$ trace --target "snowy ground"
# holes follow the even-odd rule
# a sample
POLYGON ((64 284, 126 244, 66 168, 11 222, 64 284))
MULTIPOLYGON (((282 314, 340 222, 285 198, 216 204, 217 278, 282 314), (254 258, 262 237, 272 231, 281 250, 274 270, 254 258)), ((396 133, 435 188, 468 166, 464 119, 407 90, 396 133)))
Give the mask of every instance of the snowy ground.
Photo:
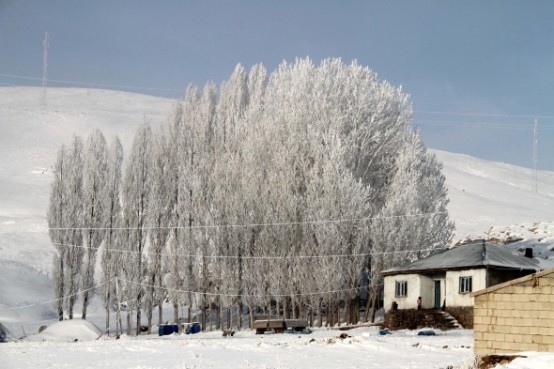
POLYGON ((384 336, 379 335, 377 328, 358 328, 348 331, 321 329, 307 335, 287 334, 256 335, 251 331, 238 332, 234 337, 224 338, 219 331, 189 335, 125 337, 119 340, 101 338, 95 341, 69 343, 47 342, 20 342, 0 345, 0 368, 34 369, 39 368, 116 368, 120 369, 189 368, 396 368, 447 368, 450 364, 456 367, 472 360, 473 331, 461 330, 442 332, 437 330, 437 336, 417 336, 417 331, 400 331, 384 336), (337 338, 343 332, 352 337, 344 339, 337 338))

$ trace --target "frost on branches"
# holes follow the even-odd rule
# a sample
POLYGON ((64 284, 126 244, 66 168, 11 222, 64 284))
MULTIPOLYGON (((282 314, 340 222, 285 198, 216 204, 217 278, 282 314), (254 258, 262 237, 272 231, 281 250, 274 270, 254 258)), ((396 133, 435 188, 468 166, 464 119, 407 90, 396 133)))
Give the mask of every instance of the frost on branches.
MULTIPOLYGON (((382 287, 381 270, 422 257, 451 242, 453 227, 445 208, 448 202, 441 165, 425 148, 418 133, 410 129, 411 107, 408 96, 400 89, 378 79, 373 71, 354 62, 347 66, 338 59, 324 60, 318 67, 306 58, 290 63, 285 62, 270 74, 259 64, 247 72, 240 64, 219 89, 211 82, 202 89, 190 86, 183 101, 176 104, 165 127, 154 129, 144 122, 137 132, 121 185, 122 148, 116 139, 109 149, 98 131, 87 140, 87 150, 78 152, 80 139, 60 151, 48 215, 51 240, 59 252, 54 264, 57 296, 64 299, 81 286, 83 297, 94 273, 93 258, 102 255, 103 290, 108 327, 110 307, 126 301, 128 320, 132 311, 136 313, 137 334, 143 311, 151 328, 155 308, 158 312, 158 322, 164 322, 159 306, 166 300, 173 304, 175 322, 185 306, 189 320, 195 313, 206 329, 207 309, 217 309, 216 328, 241 327, 244 321, 237 318, 237 312, 248 313, 251 324, 255 312, 307 318, 314 324, 330 324, 368 319, 359 315, 360 297, 369 293, 368 304, 374 307, 382 287), (79 180, 73 167, 84 161, 85 175, 79 180), (369 286, 359 285, 364 272, 369 276, 369 286), (76 254, 71 245, 85 244, 76 254)), ((71 298, 58 306, 61 317, 72 312, 71 298)))

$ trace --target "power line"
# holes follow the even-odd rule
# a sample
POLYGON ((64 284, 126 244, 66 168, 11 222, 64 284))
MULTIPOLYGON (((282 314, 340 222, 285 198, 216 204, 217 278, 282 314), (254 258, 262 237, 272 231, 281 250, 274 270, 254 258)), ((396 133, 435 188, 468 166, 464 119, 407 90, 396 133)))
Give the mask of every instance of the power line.
MULTIPOLYGON (((520 129, 527 129, 525 130, 533 129, 533 123, 526 124, 518 123, 514 124, 508 123, 491 123, 483 122, 455 121, 444 121, 422 120, 413 120, 410 124, 421 125, 439 125, 452 127, 469 126, 478 126, 494 128, 520 129)), ((553 127, 543 127, 543 129, 554 129, 554 125, 553 127)))
POLYGON ((178 289, 156 286, 144 283, 130 281, 120 278, 115 278, 120 281, 125 282, 130 284, 139 285, 143 287, 148 287, 157 289, 161 289, 167 291, 171 291, 199 295, 209 296, 240 297, 267 297, 271 298, 280 297, 289 297, 296 296, 294 297, 307 296, 315 296, 322 295, 339 293, 344 292, 352 292, 360 290, 365 287, 357 287, 353 288, 343 289, 328 291, 314 292, 310 292, 290 294, 268 294, 264 295, 260 294, 254 294, 250 295, 244 294, 231 294, 208 292, 178 289))
POLYGON ((437 111, 433 111, 416 110, 412 111, 415 113, 428 114, 443 115, 466 116, 472 116, 495 117, 510 117, 531 118, 535 118, 554 119, 554 115, 543 115, 537 114, 533 115, 523 114, 517 114, 495 113, 467 113, 453 112, 437 111))
POLYGON ((371 220, 392 219, 406 218, 411 217, 428 216, 444 214, 449 214, 445 211, 443 212, 420 213, 399 215, 393 216, 379 216, 359 218, 332 220, 321 220, 297 222, 254 223, 238 224, 225 224, 203 225, 172 226, 132 227, 66 227, 38 228, 33 230, 25 229, 20 229, 0 228, 0 233, 42 233, 50 231, 58 231, 81 230, 81 231, 100 230, 106 231, 107 230, 123 231, 134 230, 170 230, 205 229, 232 228, 246 228, 261 227, 280 226, 319 225, 362 222, 371 220))
POLYGON ((94 289, 106 283, 102 282, 90 288, 83 290, 71 295, 65 296, 63 298, 59 298, 40 302, 37 303, 20 306, 12 307, 10 308, 0 309, 0 312, 6 311, 10 311, 22 309, 32 307, 49 303, 51 303, 69 298, 77 296, 83 293, 94 289))
MULTIPOLYGON (((342 254, 330 254, 324 255, 320 254, 316 255, 285 255, 263 256, 242 255, 241 258, 248 260, 264 260, 287 259, 312 259, 335 258, 357 257, 398 254, 443 250, 449 249, 449 247, 440 247, 436 248, 406 249, 391 251, 373 251, 364 253, 342 254)), ((218 255, 186 254, 166 252, 162 252, 158 253, 154 252, 143 252, 136 250, 105 248, 99 248, 96 250, 101 250, 116 253, 130 254, 157 255, 170 257, 191 258, 218 259, 237 259, 238 255, 218 255)), ((77 245, 57 243, 52 243, 55 247, 80 248, 89 248, 84 245, 77 245)), ((5 259, 9 260, 17 261, 13 259, 5 259)))
POLYGON ((161 229, 165 230, 188 229, 241 228, 266 227, 277 226, 275 227, 287 226, 310 225, 318 225, 362 222, 372 220, 405 218, 435 215, 446 214, 448 213, 445 211, 443 212, 418 213, 412 214, 407 214, 388 216, 379 216, 358 218, 342 219, 319 220, 309 221, 287 222, 259 223, 231 224, 196 225, 180 226, 172 226, 118 227, 52 227, 48 228, 49 231, 56 230, 140 230, 152 230, 161 229))

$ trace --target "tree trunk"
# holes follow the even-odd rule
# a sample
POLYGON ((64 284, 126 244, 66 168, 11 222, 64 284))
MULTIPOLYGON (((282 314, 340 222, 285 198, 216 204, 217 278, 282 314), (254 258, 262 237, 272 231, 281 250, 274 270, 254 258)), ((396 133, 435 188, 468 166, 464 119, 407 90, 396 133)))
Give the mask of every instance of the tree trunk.
POLYGON ((227 324, 227 329, 231 329, 232 327, 232 304, 228 307, 227 324))
MULTIPOLYGON (((152 332, 151 330, 152 324, 153 310, 151 306, 149 306, 146 312, 147 318, 147 325, 148 333, 151 334, 152 332)), ((140 330, 139 328, 138 334, 140 334, 140 330)))
MULTIPOLYGON (((201 308, 202 314, 202 330, 205 331, 207 327, 206 312, 207 311, 206 306, 206 301, 202 301, 202 310, 201 308)), ((204 297, 203 300, 205 300, 204 297)))
POLYGON ((68 311, 70 321, 72 318, 73 320, 73 313, 74 303, 74 299, 75 298, 71 297, 69 299, 69 304, 68 311))
POLYGON ((220 305, 218 309, 219 311, 219 325, 218 329, 222 329, 221 330, 225 329, 225 311, 226 309, 221 306, 221 302, 220 300, 220 305))
POLYGON ((374 323, 375 319, 376 309, 377 293, 373 293, 370 299, 368 299, 368 305, 370 302, 371 306, 370 309, 372 311, 368 312, 368 313, 372 314, 370 316, 370 322, 373 323, 374 323))
POLYGON ((159 300, 158 311, 158 325, 161 325, 163 321, 163 303, 164 299, 163 298, 159 300))
POLYGON ((239 302, 237 302, 237 330, 241 330, 242 328, 242 303, 239 299, 239 302))
POLYGON ((88 291, 85 291, 83 294, 83 298, 82 313, 82 317, 80 317, 84 320, 86 320, 87 304, 88 306, 89 300, 88 302, 89 298, 88 291))
POLYGON ((348 298, 346 300, 345 298, 344 313, 344 322, 348 324, 350 323, 351 319, 351 300, 352 299, 348 298))
MULTIPOLYGON (((137 336, 140 335, 141 323, 141 310, 140 306, 137 306, 137 310, 136 319, 137 323, 136 330, 136 334, 137 336)), ((140 300, 140 295, 142 294, 139 294, 139 298, 140 300)))
POLYGON ((253 307, 252 298, 250 298, 248 299, 249 317, 249 328, 252 329, 254 325, 254 314, 253 307))
POLYGON ((331 327, 333 326, 333 314, 334 304, 331 302, 330 301, 327 305, 326 316, 326 326, 331 327))
POLYGON ((109 338, 110 317, 109 304, 106 304, 105 307, 106 320, 105 325, 105 334, 107 334, 109 338))
POLYGON ((127 335, 130 336, 131 334, 131 315, 132 311, 130 310, 129 309, 126 313, 127 323, 127 335))
POLYGON ((179 307, 177 302, 173 302, 173 320, 176 322, 178 322, 179 312, 179 307))

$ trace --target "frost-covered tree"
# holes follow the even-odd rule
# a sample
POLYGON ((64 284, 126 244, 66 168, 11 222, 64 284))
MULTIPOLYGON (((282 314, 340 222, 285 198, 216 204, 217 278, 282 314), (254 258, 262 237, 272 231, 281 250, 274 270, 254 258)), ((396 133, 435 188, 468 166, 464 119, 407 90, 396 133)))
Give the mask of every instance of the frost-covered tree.
POLYGON ((65 172, 64 190, 67 195, 62 221, 64 225, 63 231, 64 235, 64 240, 63 247, 68 248, 65 252, 67 256, 66 262, 64 264, 65 270, 63 274, 65 287, 67 312, 69 319, 73 318, 74 307, 77 300, 79 287, 79 280, 83 258, 83 248, 81 247, 83 243, 83 176, 82 172, 83 164, 83 146, 82 139, 78 136, 74 136, 73 140, 69 148, 67 158, 65 162, 67 165, 65 172))
MULTIPOLYGON (((106 179, 106 193, 104 197, 105 237, 104 247, 101 258, 101 264, 103 276, 103 294, 104 306, 106 317, 106 331, 110 326, 110 307, 115 301, 117 305, 117 315, 116 319, 119 324, 120 318, 119 313, 121 297, 120 291, 116 290, 116 278, 120 277, 121 263, 124 259, 121 254, 120 244, 122 219, 121 200, 121 185, 123 154, 123 149, 119 139, 116 135, 112 140, 108 149, 108 159, 106 179)), ((121 334, 121 326, 117 325, 117 334, 121 334)))
POLYGON ((158 324, 162 324, 162 303, 165 296, 162 286, 163 277, 162 258, 162 254, 169 236, 169 230, 167 225, 170 214, 170 203, 172 199, 169 195, 170 174, 169 151, 167 138, 163 130, 159 129, 154 132, 152 140, 152 144, 150 170, 149 174, 151 178, 148 203, 149 209, 147 216, 147 223, 150 230, 149 236, 148 263, 146 271, 146 281, 144 299, 144 305, 147 318, 149 331, 151 331, 153 307, 158 306, 159 315, 158 324))
POLYGON ((58 252, 54 261, 54 280, 55 294, 58 299, 56 305, 59 320, 63 320, 65 311, 69 319, 73 319, 73 310, 77 297, 83 252, 82 247, 82 232, 83 220, 82 199, 82 188, 83 146, 81 138, 74 135, 73 140, 69 146, 62 145, 55 165, 54 178, 47 217, 49 226, 49 234, 51 241, 58 252))
POLYGON ((240 64, 218 90, 211 82, 202 90, 190 85, 183 101, 175 105, 170 117, 167 137, 152 139, 150 129, 143 125, 135 137, 124 182, 122 233, 115 243, 125 245, 123 284, 119 290, 132 309, 136 309, 139 325, 141 304, 145 307, 150 326, 152 310, 164 295, 155 295, 164 289, 173 305, 175 322, 183 305, 187 306, 189 320, 200 311, 205 329, 207 306, 218 306, 219 326, 242 325, 243 305, 248 304, 251 322, 256 307, 264 307, 267 313, 296 317, 314 313, 326 306, 328 324, 333 325, 343 318, 353 323, 359 319, 357 312, 360 272, 369 269, 371 296, 374 301, 381 286, 380 271, 389 266, 426 255, 434 248, 449 243, 452 225, 446 212, 447 197, 440 165, 425 149, 419 137, 409 126, 411 111, 409 97, 400 89, 380 80, 373 71, 354 62, 346 66, 340 59, 329 59, 316 66, 310 59, 299 59, 292 63, 284 62, 270 74, 262 65, 255 65, 248 74, 240 64), (340 312, 341 302, 345 302, 345 315, 340 312))
POLYGON ((106 200, 105 198, 108 194, 108 154, 107 145, 104 137, 100 130, 95 128, 87 140, 84 157, 83 179, 83 221, 85 246, 81 279, 82 301, 82 318, 86 319, 87 308, 90 302, 90 297, 95 293, 91 289, 94 284, 94 279, 97 251, 104 239, 105 235, 105 229, 108 220, 106 216, 106 200))
POLYGON ((145 122, 139 128, 134 138, 125 173, 123 188, 123 204, 124 226, 127 230, 125 242, 127 245, 128 259, 123 262, 127 294, 127 301, 132 310, 136 310, 136 330, 137 336, 140 332, 141 315, 145 269, 144 249, 147 239, 147 218, 149 210, 149 204, 152 178, 150 174, 151 170, 152 131, 149 123, 145 122))
POLYGON ((53 276, 54 288, 56 300, 55 304, 59 321, 63 320, 63 312, 65 292, 64 279, 64 273, 66 270, 65 263, 68 262, 68 249, 64 243, 65 241, 64 223, 67 199, 68 195, 65 190, 65 185, 67 165, 66 163, 67 157, 66 146, 62 145, 58 153, 54 169, 54 179, 51 192, 47 217, 49 229, 49 237, 57 252, 54 258, 54 266, 53 276))
POLYGON ((167 258, 167 267, 168 271, 165 281, 168 296, 173 306, 173 321, 177 322, 179 317, 179 307, 183 299, 180 291, 183 287, 182 268, 183 262, 181 241, 184 233, 182 228, 183 222, 181 211, 182 207, 180 202, 183 197, 179 194, 184 190, 180 185, 182 178, 185 174, 181 169, 181 164, 184 156, 185 144, 181 138, 184 128, 183 103, 177 102, 173 107, 168 123, 169 139, 169 172, 167 178, 169 182, 167 196, 171 199, 170 203, 168 224, 171 228, 171 232, 168 239, 167 258))

